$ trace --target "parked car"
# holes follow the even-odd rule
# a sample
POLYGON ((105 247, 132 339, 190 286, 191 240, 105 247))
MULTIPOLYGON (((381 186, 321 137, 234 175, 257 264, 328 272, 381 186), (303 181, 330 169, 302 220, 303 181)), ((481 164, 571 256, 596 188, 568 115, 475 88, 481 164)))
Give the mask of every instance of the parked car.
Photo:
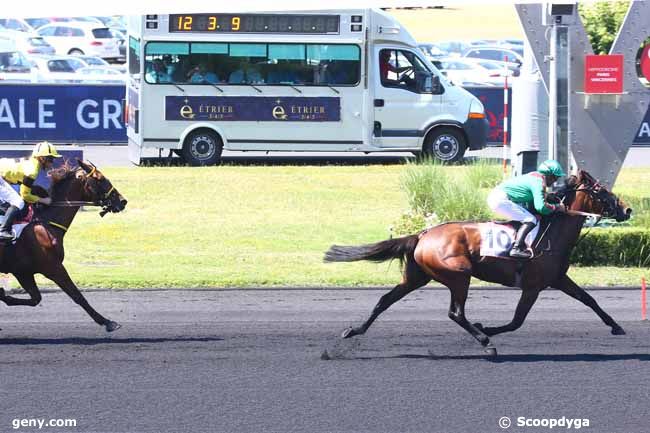
POLYGON ((505 65, 517 75, 518 75, 520 66, 523 62, 523 58, 517 52, 502 47, 494 46, 480 46, 470 48, 464 52, 463 57, 489 60, 498 62, 503 66, 505 65))
POLYGON ((110 67, 104 66, 91 66, 78 69, 76 72, 81 80, 85 83, 119 84, 125 84, 126 80, 126 75, 110 67))
POLYGON ((24 20, 16 18, 4 18, 0 20, 0 25, 7 29, 30 33, 34 33, 34 28, 31 26, 24 20))
POLYGON ((460 58, 451 57, 453 58, 444 58, 439 60, 441 64, 440 70, 445 74, 450 81, 457 85, 463 86, 470 85, 486 85, 490 86, 499 85, 503 85, 504 81, 502 71, 496 71, 484 67, 472 59, 460 58))
POLYGON ((439 41, 434 43, 443 51, 446 52, 448 56, 461 56, 469 47, 470 49, 470 44, 466 42, 462 41, 454 40, 448 41, 439 41))
POLYGON ((122 63, 126 62, 126 33, 121 31, 120 29, 114 28, 109 28, 109 30, 115 39, 118 41, 119 57, 118 61, 122 63))
POLYGON ((79 58, 74 56, 31 56, 30 60, 38 69, 38 80, 42 82, 63 83, 78 83, 83 80, 76 74, 77 70, 89 66, 79 58))
POLYGON ((115 60, 119 58, 119 53, 118 40, 114 38, 109 29, 101 24, 89 22, 66 22, 62 23, 54 23, 46 25, 38 29, 38 33, 51 45, 55 48, 57 54, 64 55, 89 55, 98 56, 106 59, 115 60))
POLYGON ((16 49, 26 54, 54 54, 55 52, 54 48, 50 45, 41 37, 36 34, 10 30, 0 30, 0 39, 12 41, 15 45, 16 49))
POLYGON ((62 17, 40 17, 36 18, 25 18, 25 20, 33 29, 37 30, 45 25, 50 24, 56 22, 63 22, 72 21, 68 18, 62 17))
POLYGON ((442 57, 448 56, 448 53, 439 48, 436 44, 428 43, 421 43, 417 45, 429 60, 436 59, 442 57))
POLYGON ((38 78, 37 71, 33 67, 29 61, 21 52, 17 50, 12 40, 0 39, 0 83, 8 82, 21 83, 37 82, 38 78))

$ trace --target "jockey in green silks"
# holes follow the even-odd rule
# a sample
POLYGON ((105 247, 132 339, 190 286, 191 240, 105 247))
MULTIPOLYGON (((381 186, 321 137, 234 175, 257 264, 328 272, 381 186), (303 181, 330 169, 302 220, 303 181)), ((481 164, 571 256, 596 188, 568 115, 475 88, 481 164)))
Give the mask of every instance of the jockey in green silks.
POLYGON ((488 205, 492 211, 511 220, 518 221, 522 223, 516 235, 514 245, 510 253, 510 257, 521 258, 532 258, 532 253, 525 246, 525 239, 527 235, 537 225, 537 218, 525 207, 530 206, 534 208, 536 212, 542 215, 547 215, 553 212, 565 212, 567 208, 562 204, 555 205, 546 202, 546 188, 556 182, 559 177, 566 176, 559 162, 554 160, 548 160, 539 165, 538 170, 524 175, 514 177, 503 182, 494 189, 488 196, 488 205))

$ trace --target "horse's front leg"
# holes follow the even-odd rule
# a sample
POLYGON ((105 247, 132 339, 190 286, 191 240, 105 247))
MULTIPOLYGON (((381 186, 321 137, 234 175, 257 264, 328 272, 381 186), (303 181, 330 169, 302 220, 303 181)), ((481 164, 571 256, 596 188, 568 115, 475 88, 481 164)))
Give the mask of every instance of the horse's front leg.
POLYGON ((527 316, 530 310, 538 298, 540 290, 536 289, 527 289, 522 291, 514 316, 511 322, 505 325, 497 327, 483 327, 480 323, 476 323, 473 325, 482 330, 487 336, 493 336, 505 332, 510 332, 520 328, 527 316))
POLYGON ((566 274, 559 279, 557 283, 553 285, 553 287, 578 300, 593 310, 601 319, 605 324, 611 327, 611 333, 615 335, 625 335, 624 329, 610 316, 600 307, 593 297, 592 297, 583 289, 579 286, 566 274))
POLYGON ((118 323, 107 319, 93 309, 71 279, 65 267, 61 264, 56 264, 53 269, 43 272, 43 275, 57 284, 72 300, 83 308, 97 324, 104 326, 109 333, 122 327, 118 323))
POLYGON ((0 288, 0 300, 9 306, 37 306, 40 302, 42 298, 39 290, 36 284, 33 274, 15 274, 15 276, 22 287, 29 295, 29 299, 18 298, 5 294, 4 289, 0 288))

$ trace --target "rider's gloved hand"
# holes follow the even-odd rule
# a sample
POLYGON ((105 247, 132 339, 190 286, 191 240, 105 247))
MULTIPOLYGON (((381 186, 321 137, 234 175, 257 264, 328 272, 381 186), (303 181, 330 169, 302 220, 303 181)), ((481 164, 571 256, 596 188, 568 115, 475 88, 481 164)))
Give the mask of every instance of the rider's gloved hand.
POLYGON ((565 205, 560 203, 561 204, 554 205, 556 206, 555 209, 556 212, 565 213, 566 213, 567 209, 565 205))

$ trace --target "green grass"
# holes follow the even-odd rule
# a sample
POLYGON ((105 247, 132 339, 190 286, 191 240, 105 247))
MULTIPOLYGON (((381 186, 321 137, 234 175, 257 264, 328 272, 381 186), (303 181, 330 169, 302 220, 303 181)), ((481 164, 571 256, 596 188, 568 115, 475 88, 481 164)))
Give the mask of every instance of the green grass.
MULTIPOLYGON (((409 209, 407 197, 400 188, 400 178, 409 167, 404 165, 374 166, 227 166, 208 168, 105 168, 104 172, 129 201, 126 212, 100 218, 95 208, 79 213, 65 238, 66 252, 65 263, 73 279, 83 288, 150 288, 292 286, 372 286, 395 285, 399 280, 398 262, 380 264, 360 263, 326 264, 322 262, 323 253, 332 244, 361 244, 387 239, 390 225, 409 209)), ((637 284, 645 269, 577 268, 570 272, 580 284, 637 284)), ((625 171, 620 178, 620 191, 631 195, 650 190, 650 182, 644 169, 625 171), (628 182, 640 182, 638 188, 629 187, 628 182)), ((458 173, 465 168, 452 166, 442 170, 458 173)))

